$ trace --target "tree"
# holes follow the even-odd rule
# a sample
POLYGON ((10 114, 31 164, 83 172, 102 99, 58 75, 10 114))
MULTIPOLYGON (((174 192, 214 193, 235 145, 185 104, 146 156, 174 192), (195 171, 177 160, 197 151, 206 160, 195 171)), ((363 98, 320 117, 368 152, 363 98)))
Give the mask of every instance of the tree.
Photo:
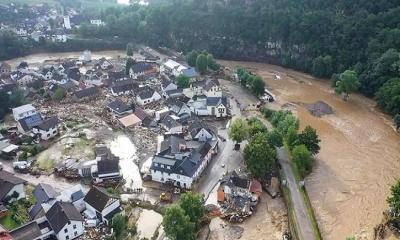
POLYGON ((64 90, 60 87, 58 87, 55 91, 53 97, 54 95, 54 99, 58 101, 62 100, 65 96, 65 94, 64 90))
POLYGON ((134 48, 132 43, 128 43, 126 48, 126 52, 128 57, 132 57, 134 52, 134 48))
POLYGON ((268 175, 272 173, 275 169, 276 165, 276 153, 274 149, 269 145, 267 137, 265 133, 257 133, 250 141, 246 146, 244 150, 244 158, 247 169, 251 172, 252 176, 258 179, 263 180, 267 179, 268 175))
POLYGON ((308 125, 305 128, 298 136, 299 145, 300 144, 304 144, 307 148, 313 155, 318 154, 318 153, 320 149, 320 145, 319 147, 320 140, 317 134, 315 129, 308 125))
POLYGON ((268 132, 267 128, 258 118, 254 117, 253 117, 248 120, 248 129, 249 137, 253 137, 256 134, 261 132, 266 133, 268 132))
POLYGON ((236 118, 232 123, 229 130, 228 134, 230 138, 238 143, 240 143, 247 138, 248 127, 247 122, 240 118, 236 118))
POLYGON ((358 78, 357 74, 355 71, 347 70, 346 71, 339 75, 339 81, 336 82, 336 85, 335 92, 339 94, 343 95, 344 100, 347 101, 349 98, 350 93, 351 93, 358 90, 360 86, 360 82, 358 78))
POLYGON ((298 145, 293 148, 292 153, 292 159, 301 177, 303 178, 312 170, 313 164, 313 160, 311 152, 309 151, 305 145, 298 145))
POLYGON ((265 84, 261 77, 259 76, 257 76, 253 78, 251 82, 251 90, 254 95, 259 96, 263 94, 264 94, 265 84))
POLYGON ((292 127, 291 126, 287 132, 286 137, 286 142, 289 148, 289 149, 293 149, 299 143, 299 139, 298 134, 296 129, 292 127))
POLYGON ((396 130, 399 131, 400 127, 400 114, 396 114, 394 118, 394 121, 396 126, 396 130))
POLYGON ((190 222, 190 218, 185 213, 185 212, 179 205, 173 204, 166 208, 162 223, 165 232, 167 237, 172 240, 195 240, 194 227, 194 223, 190 222))
POLYGON ((312 67, 312 72, 315 76, 320 77, 328 77, 333 74, 332 73, 333 66, 331 65, 333 64, 332 57, 328 55, 323 57, 321 56, 320 56, 314 59, 312 67))
POLYGON ((125 229, 126 231, 127 223, 127 217, 124 215, 120 214, 116 214, 112 219, 111 223, 111 227, 113 228, 115 235, 116 239, 119 240, 125 239, 123 237, 123 236, 125 229))
POLYGON ((193 50, 187 54, 186 57, 186 61, 187 61, 189 66, 194 67, 196 67, 196 64, 197 58, 199 54, 197 51, 193 50))
POLYGON ((12 91, 11 95, 9 97, 9 103, 10 107, 17 107, 23 105, 25 102, 24 91, 20 89, 15 89, 17 90, 12 91))
POLYGON ((127 58, 126 60, 125 73, 127 75, 129 75, 130 70, 133 65, 135 64, 135 60, 131 58, 127 58))
POLYGON ((182 195, 179 202, 179 206, 184 210, 187 216, 189 216, 190 221, 197 227, 199 227, 200 222, 203 217, 205 213, 205 208, 203 202, 202 196, 198 195, 200 194, 195 194, 191 192, 190 192, 182 194, 182 195))
POLYGON ((388 205, 389 203, 390 208, 392 208, 395 213, 400 213, 400 180, 397 180, 396 184, 391 187, 391 194, 387 199, 388 205))
POLYGON ((281 134, 275 129, 272 131, 267 133, 267 137, 268 143, 272 146, 278 147, 282 147, 283 145, 283 138, 281 134))
POLYGON ((180 88, 185 88, 189 86, 189 81, 190 81, 189 77, 182 74, 180 75, 176 78, 177 87, 178 86, 180 88))
POLYGON ((214 71, 216 71, 220 69, 220 65, 216 62, 212 54, 208 54, 207 57, 207 61, 208 65, 207 63, 208 68, 214 71))
POLYGON ((200 54, 197 56, 196 63, 196 70, 201 74, 202 74, 206 73, 208 66, 208 60, 206 55, 204 54, 200 54))

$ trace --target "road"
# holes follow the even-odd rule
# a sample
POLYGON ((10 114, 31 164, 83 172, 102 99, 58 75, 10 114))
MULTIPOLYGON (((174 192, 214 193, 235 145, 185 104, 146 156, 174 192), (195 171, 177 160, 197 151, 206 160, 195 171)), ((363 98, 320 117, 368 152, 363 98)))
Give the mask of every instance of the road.
MULTIPOLYGON (((222 178, 225 172, 235 170, 243 165, 243 154, 242 152, 244 147, 242 145, 240 151, 234 151, 233 149, 235 144, 228 136, 228 129, 218 130, 218 134, 226 139, 225 142, 220 141, 219 146, 219 151, 218 155, 216 155, 207 168, 203 173, 203 175, 198 185, 197 192, 204 194, 207 198, 210 193, 218 183, 220 178, 222 178)), ((240 108, 239 108, 234 100, 230 99, 231 112, 232 116, 232 120, 241 116, 240 108)))
POLYGON ((313 230, 312 222, 311 217, 308 213, 307 208, 305 204, 304 199, 299 189, 299 187, 294 175, 293 170, 289 161, 289 155, 287 150, 283 147, 277 149, 277 153, 279 162, 281 165, 287 180, 287 186, 290 192, 292 202, 294 210, 296 221, 298 225, 299 229, 299 238, 302 240, 312 240, 316 239, 313 230))

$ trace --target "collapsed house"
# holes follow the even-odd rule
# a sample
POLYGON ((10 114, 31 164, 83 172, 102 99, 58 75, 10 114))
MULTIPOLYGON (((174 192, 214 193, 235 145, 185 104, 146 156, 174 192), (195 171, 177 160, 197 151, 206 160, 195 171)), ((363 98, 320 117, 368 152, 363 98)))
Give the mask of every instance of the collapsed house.
POLYGON ((231 221, 237 221, 241 222, 245 218, 253 214, 255 210, 262 192, 262 188, 261 183, 256 180, 251 180, 242 174, 242 176, 238 175, 236 171, 234 171, 224 176, 220 181, 217 194, 217 200, 221 207, 223 216, 227 217, 231 221))

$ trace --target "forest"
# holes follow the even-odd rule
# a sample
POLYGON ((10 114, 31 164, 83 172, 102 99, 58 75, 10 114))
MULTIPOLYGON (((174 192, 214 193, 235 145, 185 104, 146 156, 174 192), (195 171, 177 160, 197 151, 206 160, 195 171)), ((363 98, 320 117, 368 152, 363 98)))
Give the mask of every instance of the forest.
POLYGON ((147 7, 136 4, 122 8, 108 8, 100 13, 107 25, 100 27, 84 25, 75 32, 82 38, 108 38, 116 36, 130 42, 144 43, 155 47, 164 46, 187 52, 193 49, 204 50, 213 54, 216 58, 238 60, 247 60, 269 62, 312 74, 318 77, 327 78, 348 70, 355 71, 360 82, 359 92, 371 97, 375 97, 380 107, 388 113, 393 115, 400 114, 400 17, 400 2, 396 0, 358 0, 352 1, 342 0, 185 0, 173 0, 169 1, 157 1, 157 5, 151 3, 147 7))

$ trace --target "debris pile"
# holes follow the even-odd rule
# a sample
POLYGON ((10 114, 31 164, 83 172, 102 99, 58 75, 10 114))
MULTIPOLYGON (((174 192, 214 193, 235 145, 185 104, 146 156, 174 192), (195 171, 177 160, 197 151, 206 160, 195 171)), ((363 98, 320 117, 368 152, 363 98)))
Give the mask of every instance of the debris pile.
POLYGON ((323 115, 333 114, 333 109, 326 103, 322 101, 317 101, 317 102, 310 104, 309 103, 306 107, 308 110, 313 116, 320 117, 325 116, 323 115))

